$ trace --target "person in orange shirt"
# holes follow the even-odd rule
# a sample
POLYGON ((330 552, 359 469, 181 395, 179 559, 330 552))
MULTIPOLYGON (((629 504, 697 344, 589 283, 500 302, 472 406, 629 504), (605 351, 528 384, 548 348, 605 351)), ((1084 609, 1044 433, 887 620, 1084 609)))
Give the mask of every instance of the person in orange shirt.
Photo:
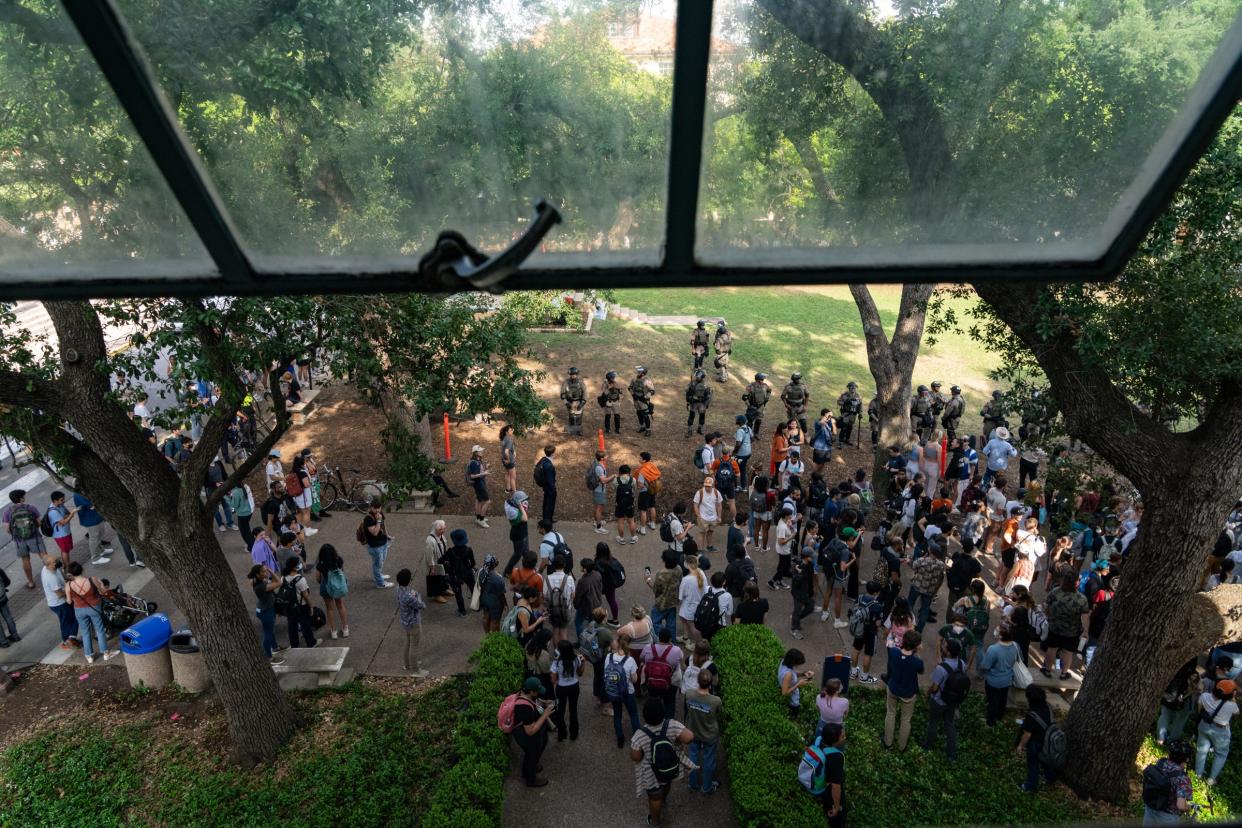
POLYGON ((655 504, 655 498, 659 493, 661 485, 661 471, 652 460, 649 452, 644 451, 639 454, 642 462, 636 470, 635 475, 638 491, 637 506, 638 510, 637 515, 639 527, 639 534, 645 535, 649 529, 657 529, 657 510, 655 504))
POLYGON ((997 584, 1002 585, 1006 583, 1008 576, 1015 565, 1016 557, 1016 547, 1018 540, 1018 530, 1022 515, 1022 508, 1019 504, 1011 509, 1010 514, 1003 524, 1001 532, 1002 547, 1000 551, 1000 565, 998 569, 997 584))
POLYGON ((788 424, 784 422, 777 424, 771 447, 770 458, 770 470, 769 477, 773 477, 780 464, 786 459, 788 453, 789 445, 787 436, 788 424))
POLYGON ((523 557, 520 565, 514 568, 510 574, 510 580, 515 596, 520 597, 524 587, 532 587, 538 594, 530 600, 531 607, 535 609, 540 608, 543 591, 543 578, 537 572, 538 557, 536 552, 528 551, 523 557))

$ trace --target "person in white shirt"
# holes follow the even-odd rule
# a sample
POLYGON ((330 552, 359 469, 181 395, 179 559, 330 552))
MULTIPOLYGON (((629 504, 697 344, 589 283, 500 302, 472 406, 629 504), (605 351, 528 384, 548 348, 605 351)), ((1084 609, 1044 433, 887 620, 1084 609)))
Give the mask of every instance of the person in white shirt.
POLYGON ((283 466, 280 459, 281 453, 279 449, 272 449, 269 454, 269 458, 265 466, 265 474, 269 490, 272 483, 279 482, 283 484, 284 480, 283 466))
POLYGON ((553 591, 559 589, 562 596, 562 605, 565 609, 564 623, 558 626, 554 619, 551 624, 552 632, 552 644, 554 648, 562 641, 568 639, 568 630, 572 623, 576 583, 571 573, 562 568, 570 565, 562 558, 553 562, 551 572, 544 577, 544 594, 543 603, 551 619, 553 610, 552 603, 553 591))
POLYGON ((708 583, 707 578, 699 568, 697 556, 687 555, 684 563, 689 573, 682 578, 678 593, 679 603, 678 616, 683 633, 678 641, 684 645, 698 642, 700 638, 698 631, 693 622, 700 601, 708 583))
POLYGON ((716 594, 720 609, 720 625, 722 629, 728 626, 731 622, 734 606, 733 597, 725 588, 725 574, 718 571, 712 575, 710 586, 706 589, 704 596, 716 594))
POLYGON ((773 578, 768 581, 768 586, 772 589, 786 589, 790 588, 783 579, 792 575, 791 560, 793 542, 798 535, 793 521, 793 514, 788 508, 784 508, 776 528, 775 548, 778 558, 778 566, 773 578))
POLYGON ((538 528, 544 531, 538 551, 539 555, 538 571, 542 573, 545 569, 550 569, 555 549, 558 543, 564 543, 564 536, 552 529, 552 524, 541 519, 538 524, 538 528))
POLYGON ((715 487, 715 481, 711 476, 703 478, 702 488, 694 495, 693 501, 695 514, 700 530, 700 545, 708 552, 717 551, 712 543, 715 525, 719 523, 723 499, 715 487))
POLYGON ((133 415, 139 422, 142 427, 150 427, 151 417, 151 412, 149 407, 150 397, 150 393, 144 393, 142 399, 133 406, 133 415))
POLYGON ((805 473, 805 466, 800 457, 800 449, 796 446, 791 446, 786 459, 780 464, 778 471, 781 491, 788 488, 790 478, 796 475, 801 478, 805 473))
POLYGON ((694 524, 684 518, 688 506, 683 502, 679 501, 675 505, 673 510, 670 514, 669 525, 673 538, 669 548, 677 552, 683 552, 685 542, 689 537, 694 524))

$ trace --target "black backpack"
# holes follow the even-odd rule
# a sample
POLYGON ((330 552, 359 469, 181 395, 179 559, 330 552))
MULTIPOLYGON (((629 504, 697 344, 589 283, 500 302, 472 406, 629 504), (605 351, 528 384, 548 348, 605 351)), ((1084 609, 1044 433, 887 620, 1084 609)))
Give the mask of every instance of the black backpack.
POLYGON ((629 483, 625 483, 618 481, 616 489, 616 499, 618 503, 632 503, 633 499, 633 481, 632 477, 629 483))
POLYGON ((955 670, 944 663, 940 664, 948 673, 944 686, 940 688, 940 695, 944 704, 950 707, 956 707, 962 703, 969 694, 971 687, 971 680, 968 674, 960 667, 961 662, 959 658, 959 667, 955 670))
POLYGON ((541 489, 547 486, 546 463, 547 458, 545 457, 535 464, 533 471, 533 480, 541 489))
POLYGON ((291 615, 298 605, 299 601, 295 584, 296 581, 283 580, 281 585, 276 591, 274 596, 275 608, 276 613, 280 615, 291 615))
POLYGON ((676 748, 667 735, 669 721, 666 719, 658 734, 645 727, 639 728, 651 739, 649 762, 656 780, 662 785, 669 784, 678 777, 680 766, 680 758, 676 748))
POLYGON ((659 530, 660 539, 665 542, 671 544, 675 542, 675 537, 671 528, 671 523, 674 517, 673 513, 667 513, 662 521, 659 530))
POLYGON ((572 571, 573 565, 573 552, 566 542, 563 536, 559 533, 554 533, 555 539, 552 550, 552 557, 554 561, 559 556, 565 557, 565 571, 568 573, 572 571))
POLYGON ((1173 780, 1159 770, 1157 764, 1153 763, 1145 768, 1142 775, 1142 800, 1145 805, 1155 811, 1168 812, 1172 803, 1172 790, 1173 780))
POLYGON ((719 593, 709 590, 701 599, 695 613, 694 622, 695 626, 703 637, 709 638, 722 628, 720 621, 720 608, 719 593))
POLYGON ((736 489, 736 478, 731 460, 726 462, 722 460, 716 472, 715 479, 716 485, 719 491, 724 495, 728 497, 734 496, 736 489))

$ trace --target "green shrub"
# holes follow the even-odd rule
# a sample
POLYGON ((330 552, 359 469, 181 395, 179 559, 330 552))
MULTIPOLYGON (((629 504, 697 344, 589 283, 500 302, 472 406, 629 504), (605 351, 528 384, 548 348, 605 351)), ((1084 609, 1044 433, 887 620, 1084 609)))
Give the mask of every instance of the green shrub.
POLYGON ((440 781, 430 807, 422 823, 427 828, 495 828, 499 823, 503 798, 503 787, 510 760, 509 737, 496 727, 496 714, 504 698, 518 689, 523 677, 523 654, 516 640, 499 632, 487 635, 469 660, 475 666, 465 698, 465 705, 458 715, 453 742, 454 765, 440 781))

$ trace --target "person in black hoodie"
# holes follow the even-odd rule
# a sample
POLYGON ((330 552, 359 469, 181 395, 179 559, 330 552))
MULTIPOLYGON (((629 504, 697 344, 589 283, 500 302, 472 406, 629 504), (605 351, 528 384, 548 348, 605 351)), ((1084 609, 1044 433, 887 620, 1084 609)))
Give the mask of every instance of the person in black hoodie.
POLYGON ((468 544, 468 536, 466 530, 458 528, 452 531, 450 535, 453 545, 446 550, 444 558, 445 573, 457 604, 458 616, 467 616, 462 589, 464 584, 470 585, 473 592, 476 564, 473 551, 468 544))

